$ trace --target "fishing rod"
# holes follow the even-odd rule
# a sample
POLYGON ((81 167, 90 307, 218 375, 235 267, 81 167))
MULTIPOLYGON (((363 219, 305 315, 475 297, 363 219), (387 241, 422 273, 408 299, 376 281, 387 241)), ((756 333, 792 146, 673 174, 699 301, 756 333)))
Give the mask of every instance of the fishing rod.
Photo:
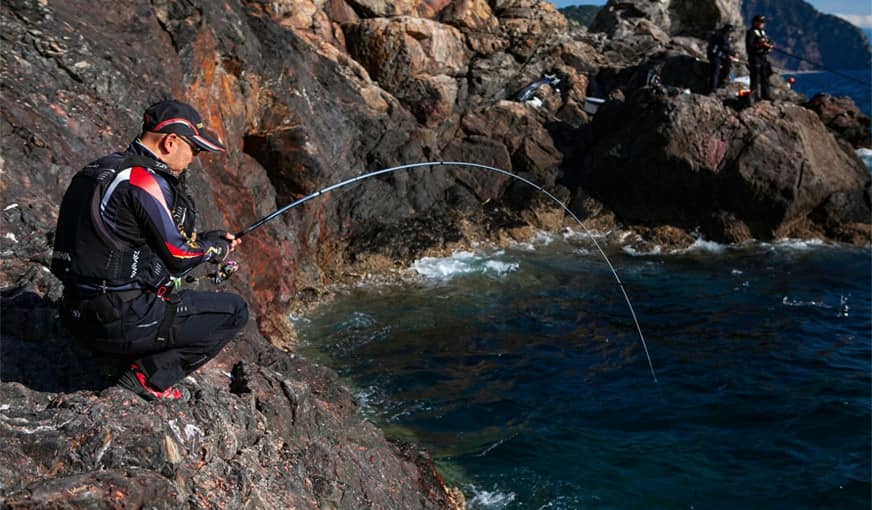
POLYGON ((305 196, 284 206, 256 221, 234 235, 238 239, 254 231, 275 218, 304 203, 338 189, 366 179, 403 170, 407 170, 424 167, 446 166, 467 167, 481 169, 511 177, 524 183, 543 193, 557 204, 579 224, 592 241, 610 269, 620 288, 626 302, 640 338, 654 382, 658 382, 649 351, 633 306, 622 282, 616 270, 600 245, 578 217, 560 200, 541 186, 525 178, 508 171, 490 166, 476 163, 451 161, 434 161, 402 165, 383 169, 359 175, 342 181, 305 196))
POLYGON ((787 52, 776 47, 773 47, 772 50, 789 57, 795 58, 815 66, 823 70, 837 75, 849 80, 865 85, 872 85, 872 82, 859 79, 829 68, 818 62, 787 52))

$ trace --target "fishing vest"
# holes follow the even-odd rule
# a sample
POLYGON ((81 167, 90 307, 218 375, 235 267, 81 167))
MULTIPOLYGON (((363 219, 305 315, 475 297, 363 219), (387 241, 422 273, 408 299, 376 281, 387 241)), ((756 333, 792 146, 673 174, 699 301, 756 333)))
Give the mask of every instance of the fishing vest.
POLYGON ((749 30, 746 40, 746 49, 750 56, 760 56, 768 54, 771 49, 769 45, 770 43, 768 37, 763 29, 753 28, 749 30))
MULTIPOLYGON (((51 267, 51 272, 67 285, 90 286, 112 290, 135 287, 155 289, 169 283, 171 275, 159 256, 146 244, 133 246, 113 233, 106 225, 101 215, 101 202, 118 172, 136 166, 151 168, 161 164, 153 159, 132 153, 116 153, 89 164, 74 176, 61 204, 55 236, 51 267)), ((192 228, 194 219, 190 199, 181 189, 174 189, 179 207, 174 207, 173 216, 180 228, 184 223, 192 228)))

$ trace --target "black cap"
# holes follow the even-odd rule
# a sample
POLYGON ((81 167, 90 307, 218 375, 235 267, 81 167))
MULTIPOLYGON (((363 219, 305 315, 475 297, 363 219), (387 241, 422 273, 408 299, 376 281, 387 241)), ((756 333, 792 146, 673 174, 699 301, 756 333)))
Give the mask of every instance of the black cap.
POLYGON ((731 32, 734 30, 734 26, 733 25, 728 23, 723 26, 721 30, 724 32, 731 32))
POLYGON ((766 16, 762 15, 757 15, 752 18, 752 23, 765 23, 767 20, 766 16))
POLYGON ((197 146, 206 151, 225 152, 226 150, 217 137, 206 129, 199 114, 191 105, 175 100, 165 100, 152 105, 144 112, 142 132, 174 133, 190 138, 197 146))

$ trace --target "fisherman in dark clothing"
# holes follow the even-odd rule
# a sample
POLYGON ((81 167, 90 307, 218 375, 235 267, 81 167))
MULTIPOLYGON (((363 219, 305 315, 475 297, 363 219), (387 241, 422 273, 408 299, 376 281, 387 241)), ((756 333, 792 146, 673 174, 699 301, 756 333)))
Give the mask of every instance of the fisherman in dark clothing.
POLYGON ((730 24, 726 24, 711 37, 707 49, 707 54, 711 67, 711 73, 709 94, 711 94, 717 89, 725 85, 731 70, 731 64, 738 58, 730 40, 734 27, 730 24))
POLYGON ((153 105, 145 111, 141 135, 124 152, 114 153, 91 163, 74 176, 60 207, 51 271, 64 282, 62 313, 64 321, 76 336, 95 351, 124 357, 129 366, 117 383, 147 399, 179 399, 182 393, 172 386, 214 357, 238 333, 248 320, 247 304, 236 294, 185 290, 177 292, 183 274, 203 262, 221 263, 240 241, 222 229, 198 234, 194 229, 196 209, 181 177, 200 151, 226 152, 217 138, 206 131, 197 112, 188 104, 168 99, 153 105))
POLYGON ((772 100, 769 81, 773 70, 767 56, 775 45, 767 36, 764 29, 767 21, 766 16, 758 15, 752 18, 752 27, 746 32, 746 49, 749 59, 751 92, 749 96, 750 105, 759 99, 772 100))

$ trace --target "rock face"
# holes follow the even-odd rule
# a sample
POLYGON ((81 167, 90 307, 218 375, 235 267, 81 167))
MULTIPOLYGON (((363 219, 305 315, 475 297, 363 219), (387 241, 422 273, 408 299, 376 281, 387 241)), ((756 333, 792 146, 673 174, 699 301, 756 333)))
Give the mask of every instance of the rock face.
POLYGON ((412 17, 368 18, 346 29, 346 38, 353 57, 367 69, 371 77, 395 96, 414 113, 419 121, 428 125, 438 124, 450 116, 458 99, 459 86, 458 78, 464 75, 469 58, 461 32, 454 27, 426 19, 412 17))
POLYGON ((671 36, 685 36, 706 37, 711 32, 728 23, 738 27, 743 25, 738 3, 732 0, 670 0, 660 1, 638 0, 611 0, 598 13, 591 26, 591 31, 607 33, 611 38, 620 38, 636 36, 643 34, 661 38, 665 33, 671 36))
POLYGON ((600 6, 592 5, 579 5, 575 6, 572 6, 560 8, 559 11, 569 20, 574 21, 585 27, 589 27, 593 22, 600 9, 600 6))
POLYGON ((850 99, 846 97, 835 97, 825 94, 818 94, 803 106, 817 113, 823 123, 833 132, 856 148, 872 148, 872 131, 870 131, 871 119, 860 111, 856 104, 850 99))
POLYGON ((203 154, 186 175, 199 207, 201 227, 238 230, 291 201, 367 171, 421 161, 468 160, 518 173, 568 203, 596 229, 634 228, 643 236, 684 242, 697 229, 715 239, 734 240, 799 235, 869 244, 869 178, 848 145, 862 143, 853 124, 838 120, 851 106, 812 100, 810 110, 786 101, 744 109, 726 91, 714 98, 674 91, 700 92, 706 76, 703 33, 719 23, 738 20, 738 0, 611 1, 597 19, 605 33, 574 29, 546 0, 433 0, 390 2, 375 0, 231 0, 97 1, 10 0, 0 4, 0 210, 0 285, 3 297, 0 433, 10 447, 0 450, 0 499, 12 507, 115 506, 119 497, 169 508, 206 506, 207 495, 225 507, 372 508, 456 508, 463 498, 447 488, 425 455, 390 443, 357 416, 354 404, 330 372, 273 347, 293 348, 290 307, 320 299, 326 283, 346 280, 353 272, 404 265, 426 251, 474 241, 498 240, 527 227, 559 228, 562 216, 529 187, 502 175, 436 165, 382 176, 320 196, 246 236, 238 255, 242 270, 226 286, 247 298, 254 318, 246 335, 184 385, 192 398, 177 405, 146 405, 109 386, 111 376, 72 349, 53 312, 62 285, 47 271, 58 205, 71 176, 89 161, 126 146, 138 133, 141 112, 152 102, 172 96, 193 103, 229 148, 226 155, 203 154), (531 101, 517 102, 517 93, 548 74, 550 83, 537 88, 531 101), (589 96, 610 99, 595 115, 585 108, 589 96), (651 72, 661 77, 664 87, 650 87, 651 72))
POLYGON ((827 225, 850 223, 856 228, 826 233, 850 241, 870 234, 867 220, 872 214, 869 201, 870 175, 850 150, 843 150, 811 111, 796 105, 767 103, 737 113, 717 99, 697 95, 661 96, 644 90, 622 103, 614 103, 597 115, 591 130, 604 136, 594 135, 593 146, 585 161, 582 185, 586 192, 610 205, 619 217, 631 223, 675 225, 687 229, 700 227, 705 238, 733 242, 754 238, 767 239, 789 236, 806 237, 804 230, 827 229, 827 225), (826 204, 852 204, 838 210, 826 204), (729 232, 744 232, 739 238, 729 232))
POLYGON ((426 455, 406 446, 388 444, 381 431, 356 414, 356 403, 338 383, 335 373, 290 356, 270 346, 252 329, 181 386, 186 399, 170 403, 147 403, 128 391, 112 386, 107 362, 99 363, 59 330, 34 332, 13 315, 33 317, 54 312, 39 301, 27 303, 21 298, 3 301, 4 337, 2 347, 4 366, 0 420, 0 439, 4 444, 0 474, 0 503, 5 508, 93 508, 98 507, 155 508, 461 508, 463 495, 444 489, 444 482, 426 455))

